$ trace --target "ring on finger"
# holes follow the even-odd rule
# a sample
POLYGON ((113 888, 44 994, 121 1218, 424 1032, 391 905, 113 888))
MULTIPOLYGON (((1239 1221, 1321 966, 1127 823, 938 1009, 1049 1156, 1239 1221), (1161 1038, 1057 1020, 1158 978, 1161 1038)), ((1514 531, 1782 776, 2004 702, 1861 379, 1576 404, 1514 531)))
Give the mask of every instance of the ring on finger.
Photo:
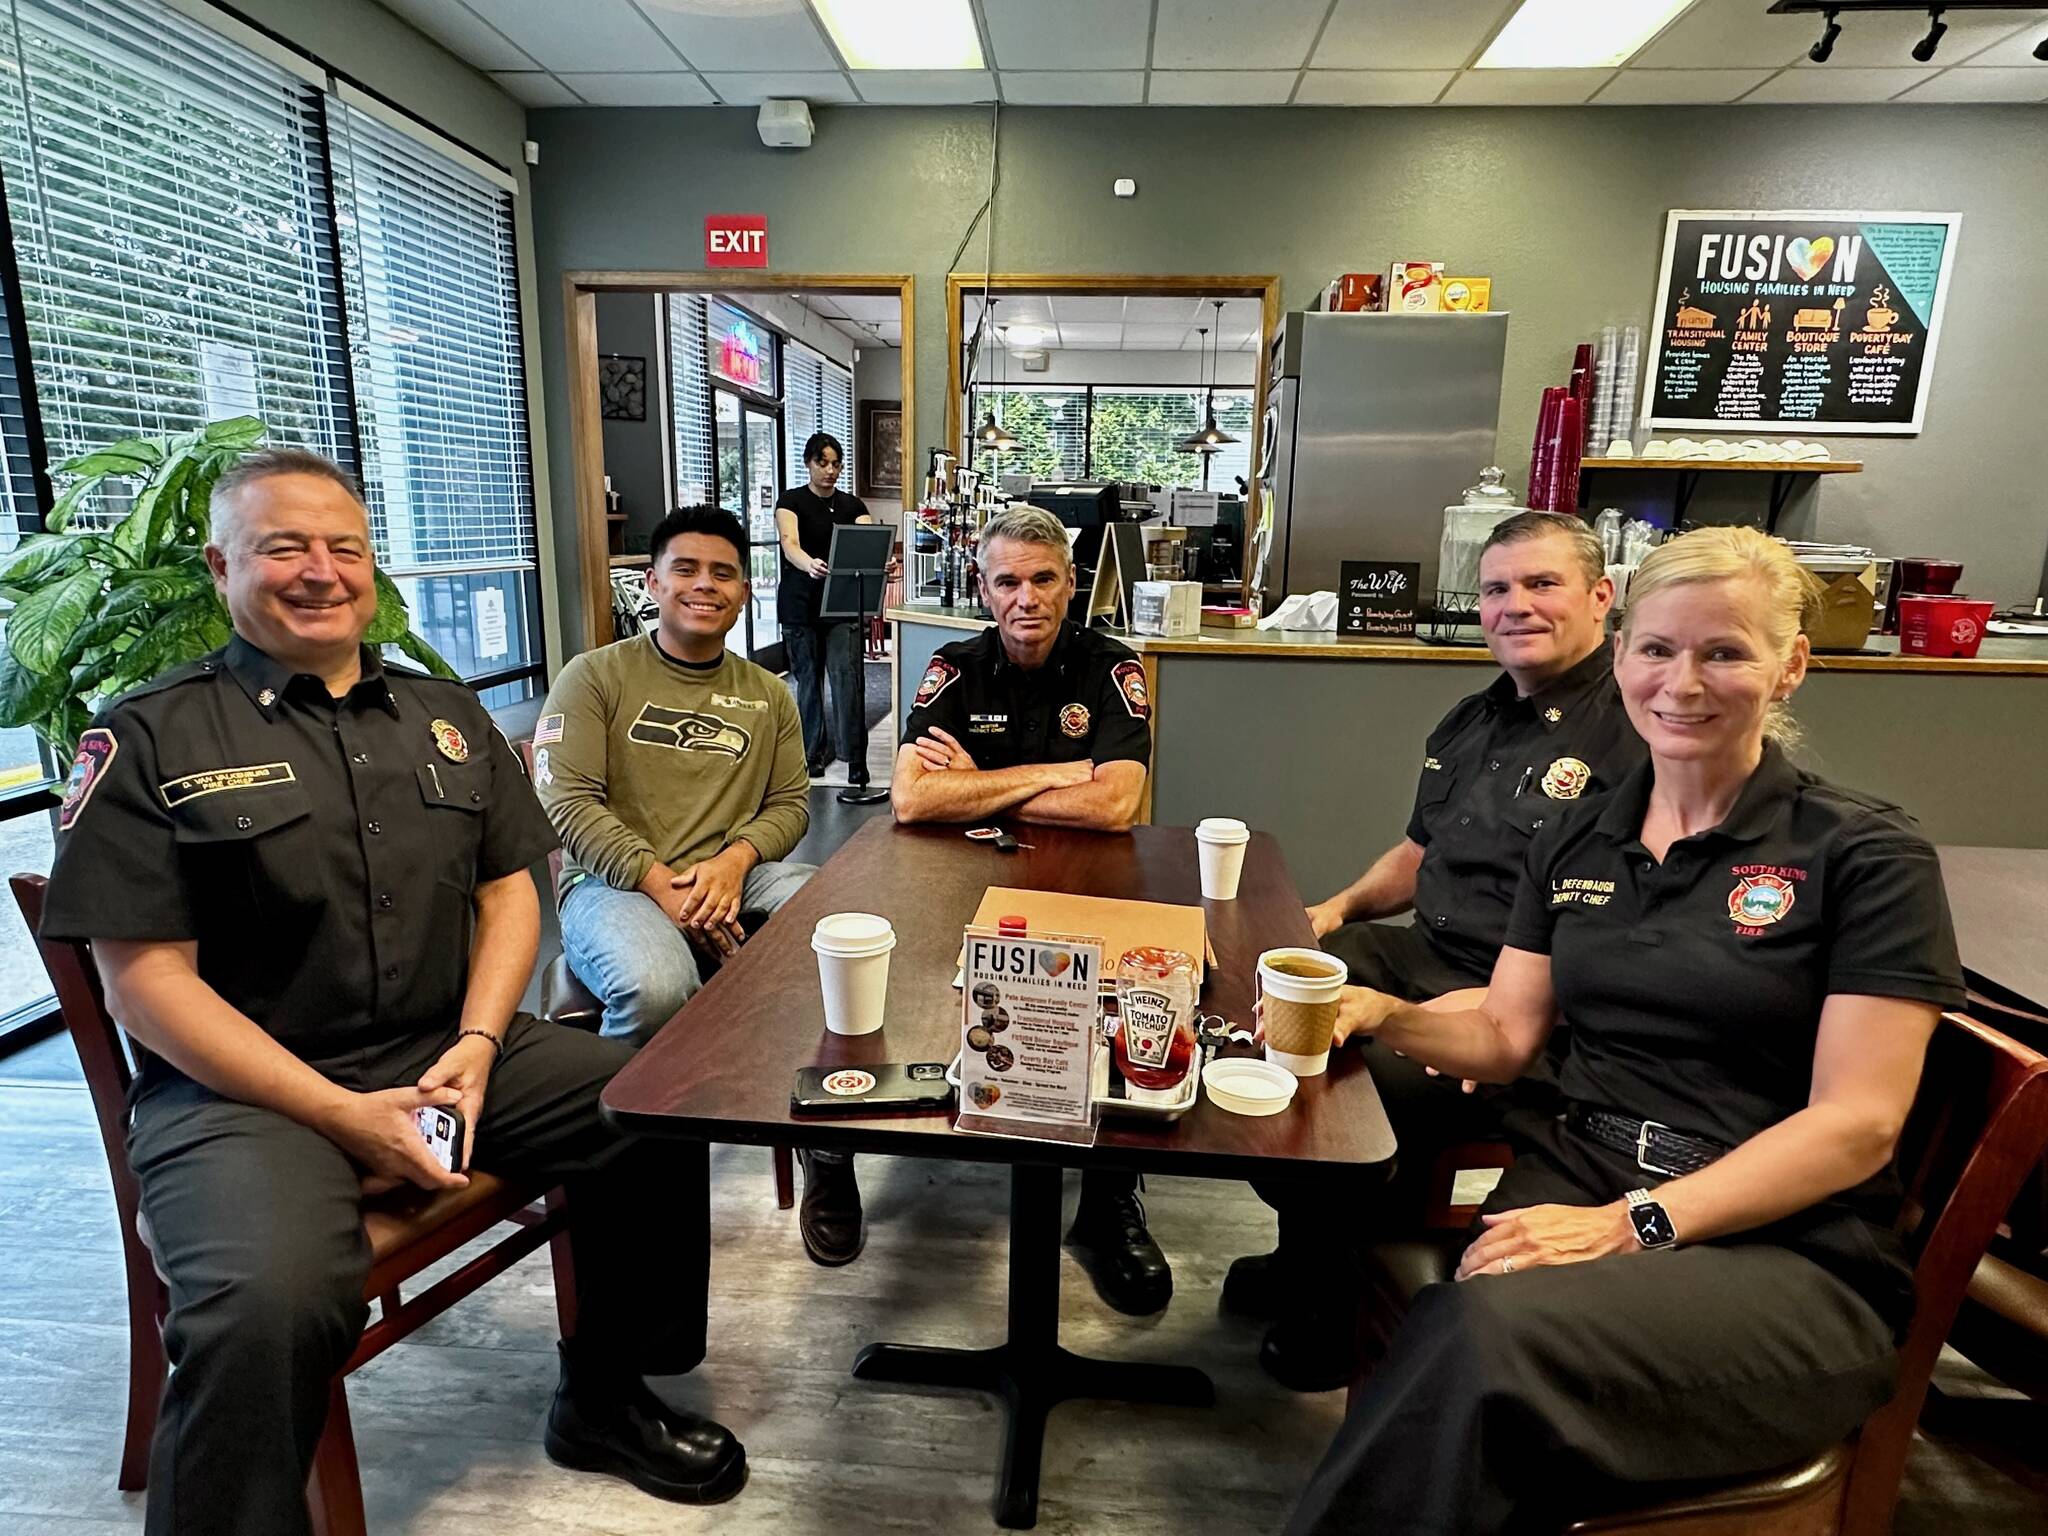
POLYGON ((1514 1263, 1512 1256, 1503 1258, 1501 1262, 1501 1273, 1505 1275, 1513 1273, 1514 1263))

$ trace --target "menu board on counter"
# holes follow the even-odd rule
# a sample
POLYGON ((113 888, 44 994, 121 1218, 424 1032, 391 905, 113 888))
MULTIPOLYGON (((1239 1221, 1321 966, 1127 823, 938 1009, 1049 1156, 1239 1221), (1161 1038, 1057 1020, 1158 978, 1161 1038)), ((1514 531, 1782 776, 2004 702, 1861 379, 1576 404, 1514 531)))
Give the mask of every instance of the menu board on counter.
POLYGON ((1656 316, 1653 321, 1644 420, 1650 429, 1699 427, 1795 434, 1912 434, 1921 430, 1961 215, 1933 213, 1751 212, 1675 210, 1668 217, 1656 316))

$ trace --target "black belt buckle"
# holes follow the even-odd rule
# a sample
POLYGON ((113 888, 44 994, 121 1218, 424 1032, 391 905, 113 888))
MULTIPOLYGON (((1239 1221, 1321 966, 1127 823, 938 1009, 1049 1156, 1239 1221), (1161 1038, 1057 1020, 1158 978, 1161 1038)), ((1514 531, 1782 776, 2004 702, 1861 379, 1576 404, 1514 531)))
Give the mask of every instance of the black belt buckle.
POLYGON ((1652 1162, 1648 1157, 1652 1131, 1670 1132, 1672 1128, 1664 1124, 1645 1119, 1640 1124, 1636 1139, 1635 1157, 1638 1167, 1644 1171, 1667 1178, 1680 1176, 1681 1171, 1652 1162))

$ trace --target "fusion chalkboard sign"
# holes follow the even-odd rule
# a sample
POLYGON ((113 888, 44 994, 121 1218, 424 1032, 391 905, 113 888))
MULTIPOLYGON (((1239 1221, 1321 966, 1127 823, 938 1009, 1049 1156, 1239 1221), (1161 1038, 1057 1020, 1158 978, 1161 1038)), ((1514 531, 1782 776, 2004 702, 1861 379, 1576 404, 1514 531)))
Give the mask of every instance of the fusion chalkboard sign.
POLYGON ((1657 313, 1653 320, 1645 419, 1651 429, 1697 427, 1793 434, 1911 434, 1921 430, 1960 215, 1918 213, 1721 212, 1680 210, 1668 215, 1657 313))

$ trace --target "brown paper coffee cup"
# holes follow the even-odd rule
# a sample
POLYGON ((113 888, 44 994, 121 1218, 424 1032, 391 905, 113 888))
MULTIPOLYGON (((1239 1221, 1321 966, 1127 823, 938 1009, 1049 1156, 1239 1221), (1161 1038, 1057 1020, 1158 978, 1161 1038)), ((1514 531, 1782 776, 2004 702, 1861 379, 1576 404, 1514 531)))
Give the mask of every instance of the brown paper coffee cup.
POLYGON ((1265 952, 1260 958, 1259 969, 1267 1057, 1301 1076, 1317 1075, 1325 1070, 1341 993, 1349 975, 1341 961, 1313 949, 1285 949, 1265 952))

